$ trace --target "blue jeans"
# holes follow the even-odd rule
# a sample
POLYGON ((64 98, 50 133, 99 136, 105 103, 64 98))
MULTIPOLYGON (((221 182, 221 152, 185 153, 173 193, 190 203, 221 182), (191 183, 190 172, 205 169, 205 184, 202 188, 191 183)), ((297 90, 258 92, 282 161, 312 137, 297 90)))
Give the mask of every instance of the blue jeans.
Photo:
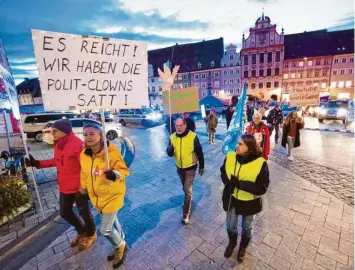
MULTIPOLYGON (((253 231, 255 215, 251 215, 247 216, 242 216, 242 236, 243 236, 247 238, 251 238, 253 231)), ((226 224, 227 228, 227 232, 231 232, 237 234, 238 234, 238 217, 235 213, 235 209, 233 206, 227 214, 227 220, 226 224)))
POLYGON ((117 212, 113 212, 115 213, 102 213, 101 216, 100 233, 116 248, 118 248, 121 243, 122 240, 124 240, 125 236, 122 229, 117 217, 117 212))

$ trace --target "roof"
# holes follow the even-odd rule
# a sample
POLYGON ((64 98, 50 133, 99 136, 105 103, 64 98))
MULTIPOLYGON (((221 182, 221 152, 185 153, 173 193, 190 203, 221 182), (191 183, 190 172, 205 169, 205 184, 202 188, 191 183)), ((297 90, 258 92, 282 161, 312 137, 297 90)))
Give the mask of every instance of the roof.
POLYGON ((179 73, 191 72, 197 70, 204 70, 211 69, 211 61, 215 61, 215 65, 213 68, 221 68, 221 60, 223 56, 224 51, 224 47, 223 38, 217 39, 199 42, 179 45, 177 44, 173 46, 155 50, 148 51, 148 63, 153 65, 154 77, 158 76, 157 71, 158 67, 162 69, 164 65, 168 60, 172 62, 172 66, 180 65, 179 73), (199 62, 201 63, 201 68, 199 69, 196 67, 199 62))
POLYGON ((18 94, 21 94, 21 91, 29 91, 30 95, 31 93, 33 98, 40 97, 42 97, 42 95, 39 80, 40 79, 36 78, 34 79, 25 79, 23 82, 16 86, 16 87, 18 94))
POLYGON ((322 30, 300 33, 295 34, 285 35, 284 39, 285 49, 285 59, 291 59, 307 57, 313 57, 331 55, 354 53, 354 29, 329 32, 326 29, 322 30))
POLYGON ((228 105, 228 103, 216 97, 212 96, 207 96, 199 101, 201 107, 201 105, 209 106, 210 108, 217 107, 222 107, 228 105))

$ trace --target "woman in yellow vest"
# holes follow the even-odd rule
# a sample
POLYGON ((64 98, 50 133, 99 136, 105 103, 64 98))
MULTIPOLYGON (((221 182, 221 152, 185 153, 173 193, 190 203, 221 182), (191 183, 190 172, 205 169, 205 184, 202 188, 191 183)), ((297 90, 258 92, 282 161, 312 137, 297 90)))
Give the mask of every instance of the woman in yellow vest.
POLYGON ((228 258, 231 256, 237 244, 238 224, 238 216, 242 216, 242 232, 240 246, 238 254, 238 261, 242 262, 245 257, 246 249, 252 237, 255 215, 262 211, 262 204, 261 195, 265 194, 269 185, 269 172, 267 163, 265 159, 261 157, 260 149, 253 135, 245 134, 240 138, 235 152, 229 152, 221 168, 221 178, 225 186, 222 199, 224 209, 227 213, 227 231, 229 239, 229 243, 225 251, 224 257, 228 258))
POLYGON ((103 138, 103 133, 100 126, 92 125, 86 125, 83 131, 84 134, 85 148, 80 156, 81 168, 81 183, 80 192, 89 194, 90 199, 93 205, 101 214, 100 232, 115 248, 113 252, 109 254, 107 258, 109 261, 113 260, 113 267, 118 268, 123 262, 125 257, 126 247, 125 237, 117 217, 118 211, 123 205, 126 188, 125 179, 129 174, 129 170, 126 165, 118 148, 113 144, 108 144, 109 165, 110 169, 108 171, 106 165, 103 138))

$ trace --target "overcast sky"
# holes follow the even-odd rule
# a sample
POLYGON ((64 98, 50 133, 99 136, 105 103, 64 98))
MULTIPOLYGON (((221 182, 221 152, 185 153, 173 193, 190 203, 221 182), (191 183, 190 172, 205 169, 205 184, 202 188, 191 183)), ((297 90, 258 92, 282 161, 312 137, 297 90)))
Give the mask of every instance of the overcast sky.
POLYGON ((286 34, 323 29, 336 30, 354 28, 354 0, 220 0, 85 0, 0 0, 0 35, 9 59, 16 83, 21 82, 25 77, 32 78, 37 76, 37 70, 35 62, 31 37, 31 29, 38 29, 68 33, 92 35, 138 40, 147 42, 149 50, 172 45, 176 43, 185 43, 224 37, 225 47, 230 43, 238 44, 239 50, 243 31, 248 37, 248 28, 253 27, 263 8, 265 12, 277 26, 279 33, 283 26, 286 34))

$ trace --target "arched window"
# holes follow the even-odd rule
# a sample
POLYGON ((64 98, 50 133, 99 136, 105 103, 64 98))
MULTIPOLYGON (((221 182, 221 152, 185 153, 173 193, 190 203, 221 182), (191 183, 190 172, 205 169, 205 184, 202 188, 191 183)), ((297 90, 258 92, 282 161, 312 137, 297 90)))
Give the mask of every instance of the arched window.
POLYGON ((201 63, 199 61, 197 64, 197 68, 200 69, 201 69, 201 63))
POLYGON ((214 66, 215 68, 215 63, 212 59, 211 64, 212 69, 214 66))

